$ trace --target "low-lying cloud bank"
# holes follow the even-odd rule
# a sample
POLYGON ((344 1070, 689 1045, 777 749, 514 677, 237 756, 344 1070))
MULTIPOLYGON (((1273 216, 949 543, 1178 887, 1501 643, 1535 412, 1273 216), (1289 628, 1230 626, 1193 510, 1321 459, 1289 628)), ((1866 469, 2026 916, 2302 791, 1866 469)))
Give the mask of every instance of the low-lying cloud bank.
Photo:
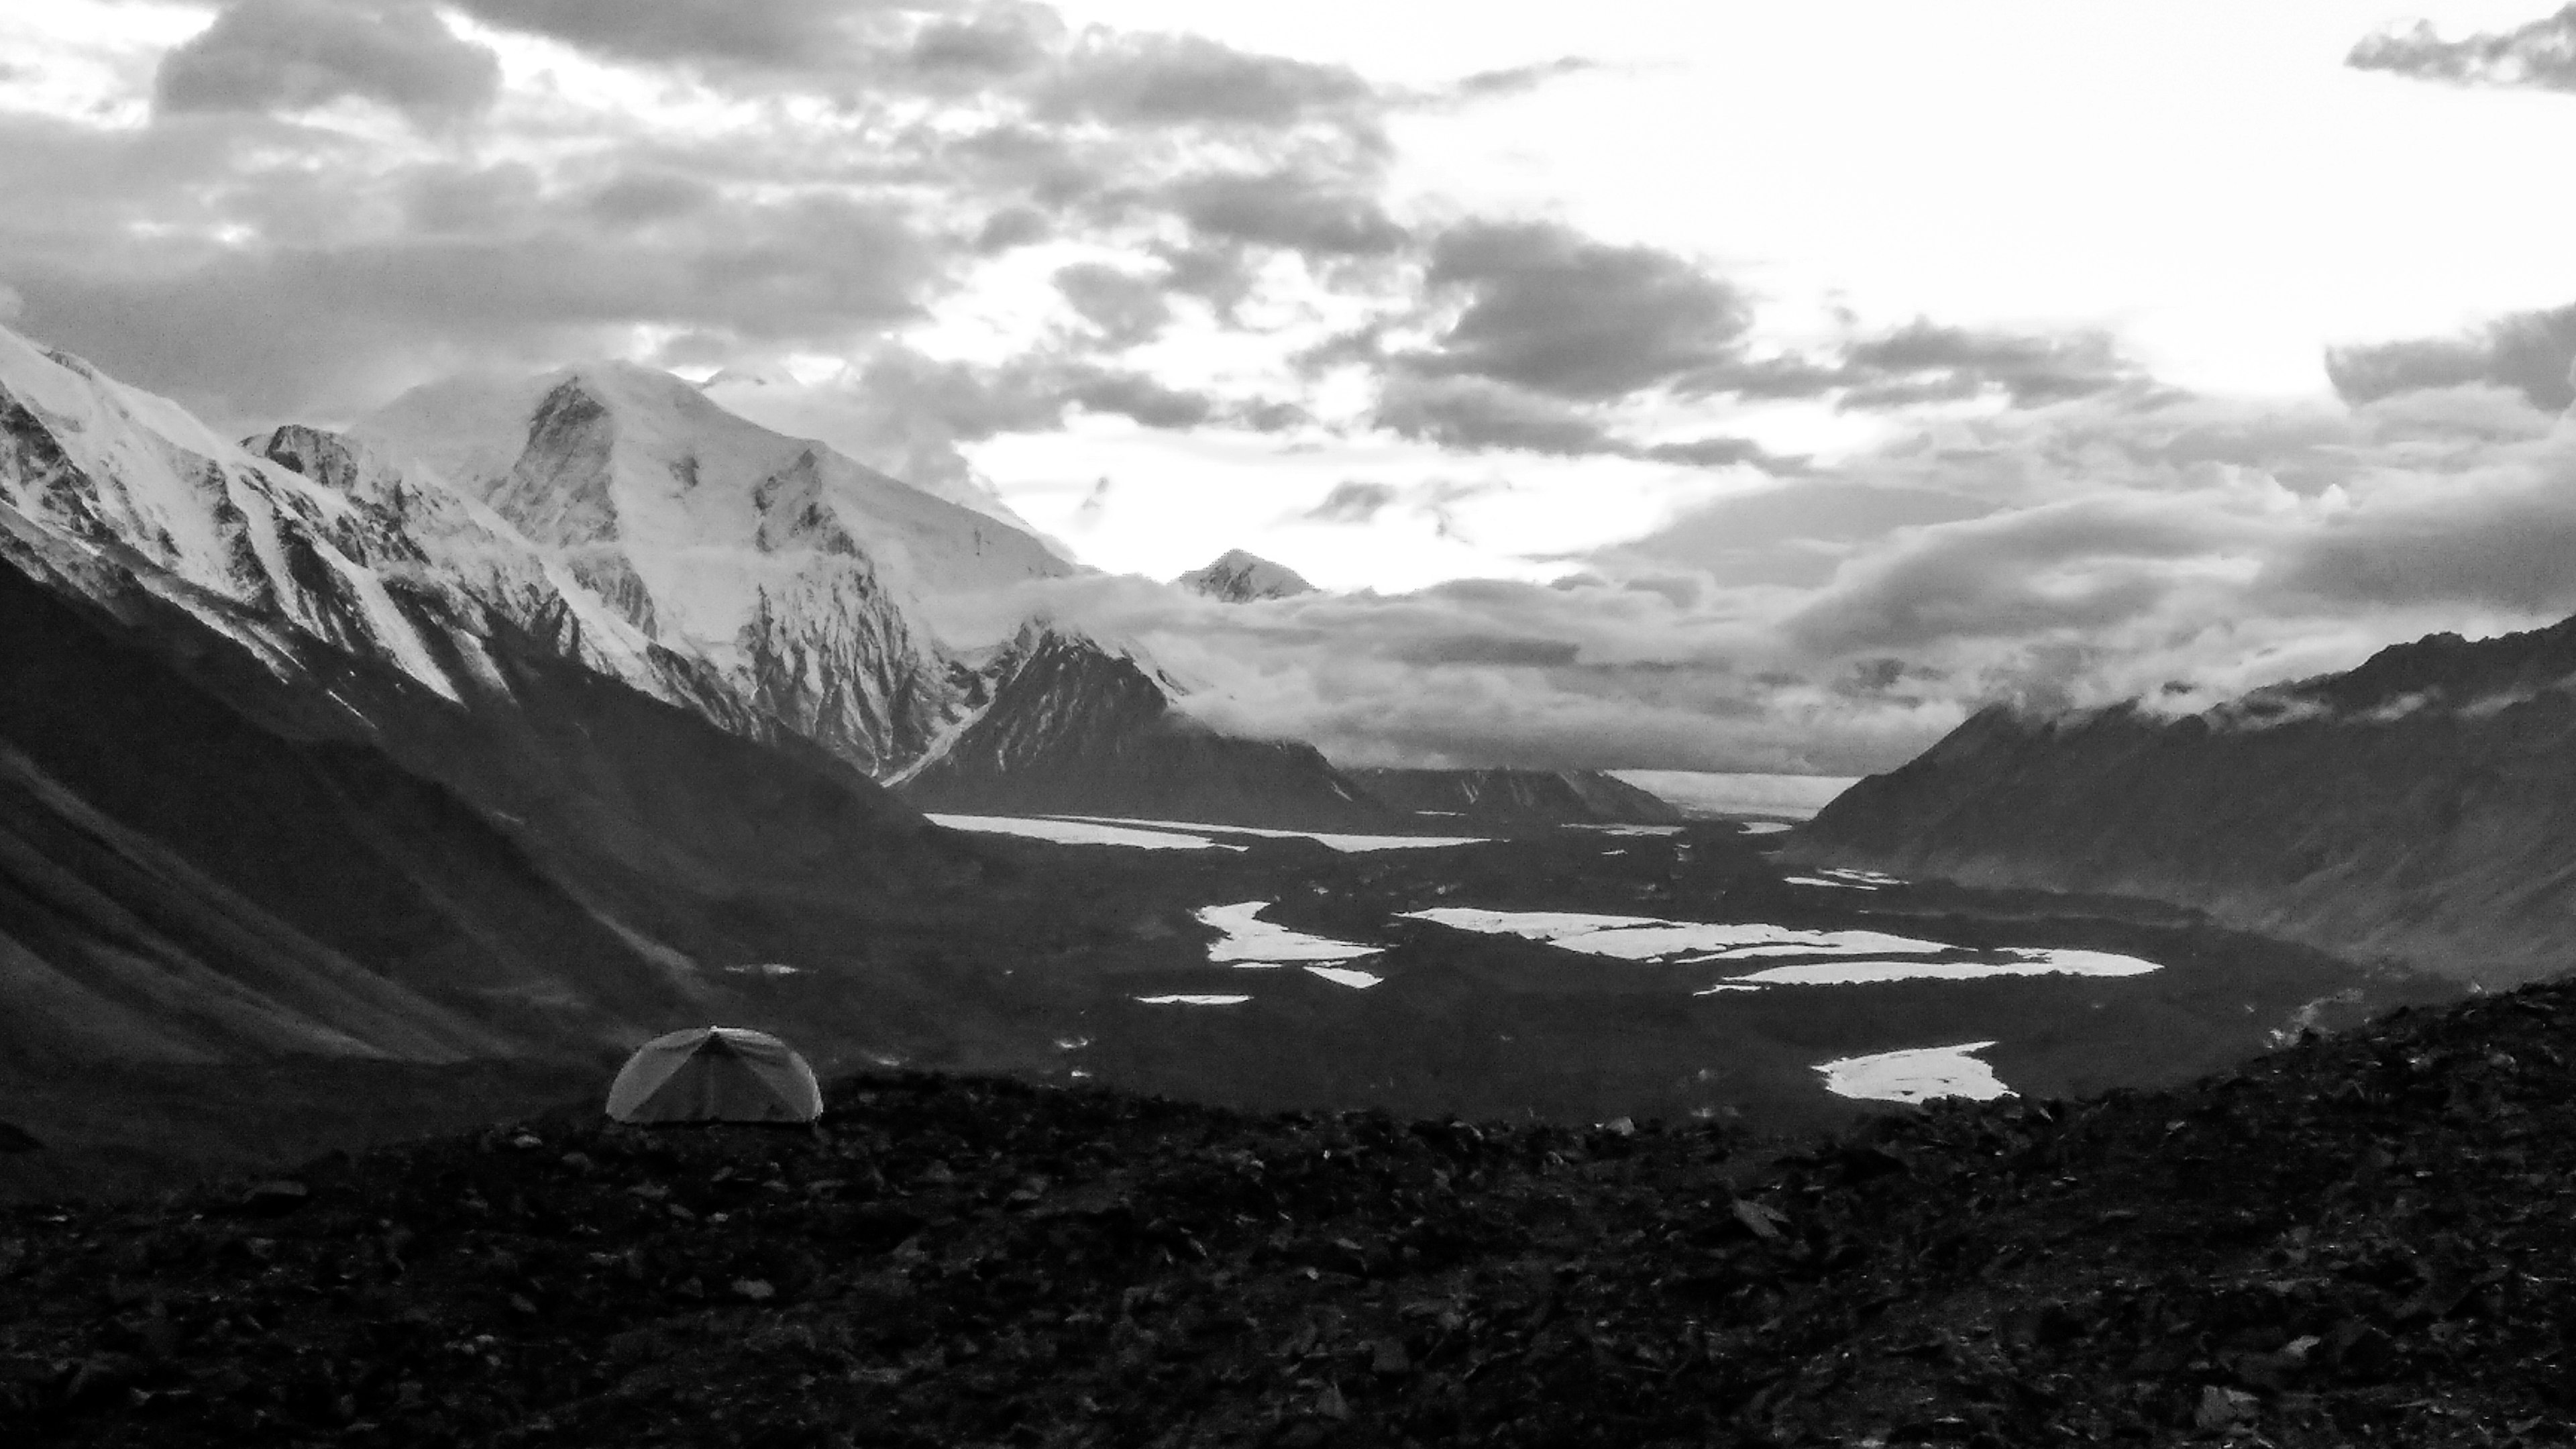
MULTIPOLYGON (((1400 596, 1338 593, 1226 607, 1130 577, 1097 576, 1035 585, 962 628, 996 630, 1023 608, 1142 641, 1168 668, 1203 687, 1191 707, 1225 728, 1310 739, 1348 763, 1476 764, 1857 776, 1898 765, 1989 701, 2052 707, 2142 697, 2169 709, 2197 709, 2259 684, 2349 667, 2380 646, 2443 628, 2479 633, 2530 626, 2576 612, 2576 423, 2512 383, 2482 380, 2377 393, 2364 401, 2279 404, 2198 396, 2142 382, 2034 408, 1928 423, 1837 467, 1751 485, 1638 540, 1593 554, 1555 584, 1463 580, 1400 596)), ((1393 500, 1355 488, 1332 507, 1358 517, 1393 500)))

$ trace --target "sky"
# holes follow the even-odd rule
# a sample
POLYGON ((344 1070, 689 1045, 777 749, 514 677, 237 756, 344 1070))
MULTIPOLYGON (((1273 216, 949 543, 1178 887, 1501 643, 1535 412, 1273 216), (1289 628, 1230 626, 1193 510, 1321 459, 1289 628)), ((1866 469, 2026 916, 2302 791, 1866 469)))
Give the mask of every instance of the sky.
POLYGON ((2199 705, 2439 629, 2486 635, 2576 611, 2576 197, 2558 176, 2576 115, 2576 5, 2275 2, 1591 4, 937 0, 55 0, 0 15, 0 320, 240 431, 286 419, 346 424, 408 387, 462 369, 538 370, 609 355, 679 370, 735 409, 909 479, 986 487, 1100 572, 960 609, 966 634, 1033 610, 1142 643, 1222 726, 1312 740, 1346 763, 1509 764, 1848 776, 1899 764, 1986 703, 2199 705), (1155 585, 1234 546, 1286 563, 1325 593, 1224 609, 1155 585))

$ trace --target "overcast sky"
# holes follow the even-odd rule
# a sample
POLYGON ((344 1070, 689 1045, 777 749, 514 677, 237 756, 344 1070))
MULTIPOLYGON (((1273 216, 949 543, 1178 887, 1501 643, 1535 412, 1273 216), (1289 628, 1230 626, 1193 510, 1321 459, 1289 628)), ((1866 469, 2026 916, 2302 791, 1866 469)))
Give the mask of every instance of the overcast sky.
POLYGON ((2342 3, 1492 3, 875 0, 53 0, 0 12, 0 319, 239 429, 287 418, 336 423, 443 372, 622 356, 709 378, 727 404, 911 478, 978 479, 1107 573, 1007 601, 1141 637, 1228 725, 1313 738, 1341 759, 1852 773, 1900 762, 1987 699, 2092 702, 2145 691, 2174 704, 2355 662, 2375 646, 2442 627, 2483 634, 2576 611, 2576 191, 2563 180, 2576 111, 2576 6, 2342 3), (1224 611, 1145 585, 1242 545, 1344 593, 1224 611))

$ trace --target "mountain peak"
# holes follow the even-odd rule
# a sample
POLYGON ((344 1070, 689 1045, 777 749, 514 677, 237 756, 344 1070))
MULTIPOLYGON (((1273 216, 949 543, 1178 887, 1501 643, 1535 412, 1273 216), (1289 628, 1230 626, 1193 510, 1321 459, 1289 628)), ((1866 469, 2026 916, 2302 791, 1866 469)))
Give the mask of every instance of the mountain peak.
POLYGON ((1283 598, 1314 592, 1314 586, 1292 570, 1241 549, 1231 549, 1202 569, 1183 574, 1173 582, 1179 587, 1230 603, 1283 598))

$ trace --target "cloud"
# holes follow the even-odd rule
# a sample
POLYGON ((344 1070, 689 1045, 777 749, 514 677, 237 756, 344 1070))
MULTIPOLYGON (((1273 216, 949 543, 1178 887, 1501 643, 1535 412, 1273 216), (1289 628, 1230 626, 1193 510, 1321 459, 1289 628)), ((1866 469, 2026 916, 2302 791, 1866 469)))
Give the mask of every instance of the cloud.
POLYGON ((2522 616, 2555 617, 2576 609, 2576 437, 2556 437, 2495 449, 2494 457, 2514 460, 2469 476, 2466 488, 2401 487, 2380 507, 2355 511, 2297 539, 2268 561, 2257 588, 2278 607, 2334 609, 2469 605, 2522 616))
POLYGON ((2525 87, 2576 92, 2576 5, 2570 5, 2551 15, 2500 33, 2472 35, 2457 41, 2443 41, 2428 21, 2419 21, 2408 30, 2369 36, 2356 44, 2345 59, 2349 67, 2465 86, 2525 87))
POLYGON ((1678 441, 1644 442, 1618 434, 1594 410, 1508 383, 1472 376, 1425 376, 1397 370, 1384 380, 1372 421, 1397 435, 1463 451, 1507 449, 1560 457, 1609 456, 1703 468, 1747 465, 1774 472, 1798 472, 1805 460, 1776 455, 1749 439, 1718 435, 1678 441))
POLYGON ((1367 524, 1399 497, 1399 491, 1394 485, 1366 480, 1346 480, 1334 485, 1323 500, 1303 515, 1307 519, 1325 523, 1367 524))
POLYGON ((1426 285, 1461 301, 1457 315, 1430 351, 1401 354, 1394 361, 1423 375, 1479 377, 1559 398, 1597 401, 1636 392, 1728 358, 1751 322, 1750 301, 1735 287, 1672 253, 1649 247, 1606 245, 1559 223, 1473 221, 1450 228, 1433 239, 1427 260, 1426 285))
POLYGON ((1056 270, 1054 281, 1068 304, 1091 326, 1100 345, 1112 349, 1125 349, 1154 338, 1171 318, 1171 309, 1160 281, 1103 263, 1075 263, 1056 270))
POLYGON ((1823 656, 1910 649, 1936 642, 2098 632, 2150 613, 2182 580, 2163 564, 2210 554, 2229 538, 2194 502, 2115 494, 2005 512, 1974 520, 1928 526, 1839 571, 1831 590, 1783 620, 1790 637, 1823 656))
POLYGON ((487 110, 498 96, 501 72, 493 51, 452 34, 429 4, 392 0, 236 0, 218 13, 211 27, 164 54, 155 79, 155 105, 162 113, 300 111, 355 97, 386 105, 424 126, 449 122, 487 110))
POLYGON ((2143 377, 2142 371, 2122 357, 2108 334, 2090 331, 2059 335, 2038 335, 1943 326, 1921 319, 1887 333, 1858 341, 1845 349, 1835 379, 1850 388, 1839 401, 1845 408, 1883 408, 1923 400, 1950 400, 2000 390, 2016 406, 2032 406, 2106 391, 2143 377))
POLYGON ((1036 89, 1033 98, 1041 115, 1094 120, 1114 125, 1170 126, 1209 123, 1261 128, 1285 128, 1316 120, 1368 127, 1381 99, 1376 88, 1349 68, 1248 53, 1196 35, 1129 34, 1092 30, 1036 89))
POLYGON ((1303 521, 1345 525, 1371 524, 1392 507, 1431 523, 1436 538, 1464 538, 1458 516, 1458 504, 1509 490, 1509 484, 1499 480, 1466 481, 1434 478, 1402 486, 1367 480, 1346 480, 1335 485, 1319 503, 1295 516, 1303 521))
POLYGON ((1318 257, 1386 255, 1409 242, 1409 233, 1389 216, 1373 196, 1351 186, 1348 178, 1323 177, 1295 169, 1262 173, 1221 173, 1188 178, 1166 189, 1163 200, 1201 235, 1226 241, 1274 247, 1318 257))
POLYGON ((2367 402, 2409 391, 2487 382, 2519 391, 2538 408, 2561 412, 2576 404, 2576 304, 2555 309, 2515 313, 2490 321, 2480 330, 2454 338, 2405 340, 2331 348, 2326 356, 2328 374, 2337 392, 2351 402, 2367 402))
POLYGON ((889 21, 904 7, 847 0, 452 0, 460 10, 494 27, 544 36, 610 59, 649 63, 762 69, 783 72, 827 71, 855 65, 862 52, 861 20, 889 21))
POLYGON ((1566 56, 1549 61, 1475 73, 1460 79, 1452 89, 1452 95, 1459 100, 1489 100, 1526 93, 1557 79, 1602 69, 1601 63, 1584 57, 1566 56))
POLYGON ((1714 500, 1639 539, 1605 552, 1612 562, 1631 567, 1638 562, 1693 565, 1728 585, 1769 584, 1815 587, 1828 581, 1842 561, 1864 545, 1886 541, 1899 530, 1981 518, 1997 510, 1995 503, 1935 489, 1875 484, 1842 477, 1798 478, 1714 500))
POLYGON ((710 385, 710 395, 724 405, 782 432, 820 439, 861 462, 901 479, 941 487, 986 487, 962 449, 1003 434, 1041 433, 1060 429, 1074 410, 1123 416, 1147 428, 1174 429, 1215 426, 1272 432, 1301 425, 1306 415, 1292 404, 1176 388, 1143 373, 1060 352, 1031 352, 996 363, 936 359, 899 342, 883 342, 851 361, 838 376, 808 386, 790 379, 710 385))
POLYGON ((939 246, 898 203, 815 190, 760 203, 715 207, 692 181, 616 167, 595 184, 574 185, 515 164, 473 169, 443 162, 378 169, 372 152, 344 148, 299 167, 238 170, 232 136, 195 127, 100 134, 0 118, 0 185, 27 179, 67 201, 55 213, 0 216, 0 266, 26 297, 26 328, 140 385, 177 396, 224 427, 289 418, 342 419, 429 375, 467 365, 536 367, 631 349, 638 327, 729 339, 735 349, 832 346, 918 318, 949 266, 939 246), (220 248, 198 239, 220 226, 247 234, 220 248), (77 171, 81 182, 51 180, 52 171, 77 171))
POLYGON ((1399 435, 1462 450, 1507 448, 1566 457, 1619 450, 1607 428, 1589 414, 1558 398, 1493 379, 1474 376, 1426 376, 1400 371, 1385 379, 1374 421, 1399 435))

